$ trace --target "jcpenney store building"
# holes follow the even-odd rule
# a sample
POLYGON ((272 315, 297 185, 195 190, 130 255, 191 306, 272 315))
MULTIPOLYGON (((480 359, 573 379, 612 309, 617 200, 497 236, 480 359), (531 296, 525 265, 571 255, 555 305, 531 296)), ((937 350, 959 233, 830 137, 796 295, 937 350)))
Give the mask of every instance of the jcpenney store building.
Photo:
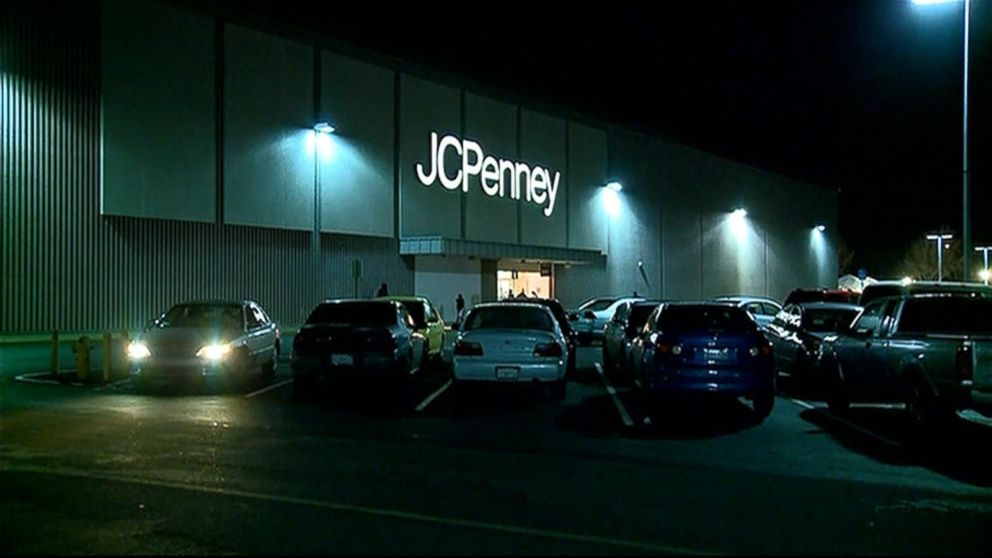
POLYGON ((392 294, 423 294, 433 299, 450 321, 459 291, 471 303, 496 299, 511 290, 559 297, 568 307, 591 295, 632 293, 670 298, 697 298, 737 292, 782 297, 795 286, 831 285, 835 279, 836 196, 831 192, 638 133, 465 84, 399 63, 333 48, 322 38, 256 27, 158 0, 136 0, 35 7, 4 6, 2 24, 3 179, 0 332, 137 327, 158 311, 187 298, 254 297, 284 324, 300 323, 317 301, 330 297, 371 296, 384 281, 392 294))

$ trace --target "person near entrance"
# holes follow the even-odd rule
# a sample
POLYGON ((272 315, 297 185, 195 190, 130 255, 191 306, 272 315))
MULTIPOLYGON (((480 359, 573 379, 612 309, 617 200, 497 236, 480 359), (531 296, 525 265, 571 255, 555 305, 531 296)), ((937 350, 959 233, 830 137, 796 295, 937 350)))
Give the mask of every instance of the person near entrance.
POLYGON ((517 296, 516 298, 521 299, 527 298, 526 294, 523 288, 522 288, 520 292, 517 296))
POLYGON ((387 284, 384 281, 379 288, 378 292, 377 293, 377 297, 385 297, 389 296, 387 284))

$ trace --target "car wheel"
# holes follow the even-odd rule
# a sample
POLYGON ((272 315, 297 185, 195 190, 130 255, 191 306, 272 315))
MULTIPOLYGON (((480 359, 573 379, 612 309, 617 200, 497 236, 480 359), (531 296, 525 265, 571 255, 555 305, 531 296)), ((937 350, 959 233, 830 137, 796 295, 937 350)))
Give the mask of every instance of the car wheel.
POLYGON ((762 420, 768 417, 771 413, 774 406, 775 396, 774 391, 770 390, 760 392, 754 395, 753 402, 753 409, 758 418, 762 420))
POLYGON ((828 407, 831 412, 838 415, 846 413, 850 407, 850 398, 845 385, 842 368, 839 362, 836 363, 832 374, 828 376, 825 396, 828 407))
POLYGON ((549 387, 549 394, 551 399, 555 401, 560 401, 565 399, 566 393, 566 380, 565 379, 552 382, 549 387))

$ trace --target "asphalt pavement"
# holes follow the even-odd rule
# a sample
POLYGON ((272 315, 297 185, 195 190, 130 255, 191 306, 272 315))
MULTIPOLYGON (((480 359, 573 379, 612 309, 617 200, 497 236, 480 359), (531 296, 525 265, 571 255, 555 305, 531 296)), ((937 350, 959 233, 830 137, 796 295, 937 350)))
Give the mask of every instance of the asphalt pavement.
POLYGON ((348 385, 326 393, 295 393, 284 363, 273 380, 200 392, 137 393, 128 381, 96 387, 17 382, 10 373, 0 376, 0 553, 11 554, 567 553, 617 554, 816 553, 987 554, 992 548, 992 427, 960 420, 924 445, 911 436, 898 406, 858 406, 846 417, 831 416, 821 402, 781 394, 770 417, 758 422, 745 400, 693 401, 663 406, 639 403, 628 384, 598 369, 599 348, 581 349, 578 373, 561 402, 535 386, 465 386, 453 383, 442 369, 430 371, 410 397, 393 397, 374 386, 348 385))

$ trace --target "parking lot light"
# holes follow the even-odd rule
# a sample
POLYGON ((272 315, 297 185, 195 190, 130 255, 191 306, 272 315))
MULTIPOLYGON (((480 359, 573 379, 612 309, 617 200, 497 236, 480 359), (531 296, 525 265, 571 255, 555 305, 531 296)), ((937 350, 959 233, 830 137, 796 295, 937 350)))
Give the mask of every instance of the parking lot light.
POLYGON ((912 283, 913 281, 912 277, 906 276, 901 280, 902 285, 906 286, 912 283))
MULTIPOLYGON (((944 240, 949 240, 953 238, 952 234, 942 234, 929 234, 926 236, 927 240, 936 241, 937 247, 938 282, 942 281, 942 253, 945 248, 944 240)), ((945 246, 949 249, 949 244, 945 246)))
POLYGON ((326 121, 322 121, 314 125, 314 130, 318 133, 328 135, 335 133, 335 128, 326 121))

